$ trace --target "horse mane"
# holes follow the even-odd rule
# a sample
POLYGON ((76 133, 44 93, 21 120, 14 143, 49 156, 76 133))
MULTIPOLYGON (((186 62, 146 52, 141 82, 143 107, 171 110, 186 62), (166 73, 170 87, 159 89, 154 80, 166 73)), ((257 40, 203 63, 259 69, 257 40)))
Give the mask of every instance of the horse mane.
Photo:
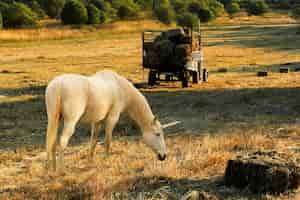
POLYGON ((121 90, 125 92, 124 95, 126 96, 127 100, 127 104, 126 111, 130 117, 131 118, 138 124, 141 129, 143 129, 147 128, 154 118, 152 111, 148 102, 144 96, 131 82, 124 78, 120 76, 118 76, 118 81, 120 84, 121 90))

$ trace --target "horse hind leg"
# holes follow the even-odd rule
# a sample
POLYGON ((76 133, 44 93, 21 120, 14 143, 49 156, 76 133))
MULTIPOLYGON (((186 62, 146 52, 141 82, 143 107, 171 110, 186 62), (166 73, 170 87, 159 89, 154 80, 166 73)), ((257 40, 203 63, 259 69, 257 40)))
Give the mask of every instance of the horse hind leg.
POLYGON ((62 134, 60 138, 59 144, 59 148, 58 171, 59 173, 63 172, 64 168, 64 151, 68 144, 69 140, 73 134, 75 130, 76 125, 79 120, 80 117, 77 117, 71 120, 64 120, 64 125, 62 134))
POLYGON ((90 145, 89 160, 91 161, 93 160, 93 156, 95 151, 95 148, 97 143, 97 139, 99 136, 101 127, 101 123, 99 122, 97 123, 95 123, 91 125, 91 134, 90 145))
POLYGON ((58 115, 50 116, 48 117, 47 136, 46 146, 47 152, 47 157, 46 166, 47 170, 49 167, 53 172, 56 168, 56 154, 57 136, 57 132, 59 124, 59 115, 57 114, 58 115))

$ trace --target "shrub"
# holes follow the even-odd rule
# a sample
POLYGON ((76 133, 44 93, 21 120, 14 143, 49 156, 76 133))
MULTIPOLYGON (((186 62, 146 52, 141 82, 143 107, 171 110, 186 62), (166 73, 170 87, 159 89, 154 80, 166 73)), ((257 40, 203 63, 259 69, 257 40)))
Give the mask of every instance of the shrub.
POLYGON ((171 5, 169 0, 161 0, 157 1, 157 0, 155 1, 159 2, 158 6, 163 7, 169 7, 171 5))
POLYGON ((4 28, 3 27, 3 21, 1 11, 0 12, 0 29, 4 28))
POLYGON ((279 8, 282 9, 289 9, 291 7, 290 2, 289 0, 279 0, 278 4, 279 2, 279 8))
POLYGON ((214 13, 210 10, 206 8, 204 8, 200 10, 198 14, 199 17, 202 23, 203 21, 204 23, 208 22, 213 19, 214 19, 214 13))
POLYGON ((171 7, 158 7, 160 8, 156 8, 154 12, 156 17, 157 17, 158 20, 166 24, 171 24, 175 17, 175 14, 171 7))
POLYGON ((187 7, 187 2, 184 0, 175 0, 172 4, 173 7, 176 13, 182 13, 186 11, 187 7))
POLYGON ((109 17, 107 17, 106 13, 100 10, 99 11, 99 23, 101 23, 101 24, 106 22, 107 21, 109 17))
POLYGON ((3 14, 9 7, 9 5, 8 4, 4 2, 0 2, 0 10, 3 14))
POLYGON ((210 1, 209 5, 209 9, 211 10, 215 17, 217 17, 221 16, 224 12, 224 8, 223 4, 217 1, 210 1))
POLYGON ((98 8, 96 6, 92 4, 88 4, 87 8, 88 16, 88 24, 96 24, 100 23, 100 12, 98 8))
POLYGON ((47 16, 45 12, 41 7, 40 4, 36 1, 30 1, 29 3, 28 1, 28 6, 36 13, 38 18, 41 19, 47 18, 45 17, 47 16))
POLYGON ((138 9, 134 7, 132 7, 126 4, 123 4, 122 6, 121 4, 117 11, 117 14, 120 19, 125 19, 137 16, 138 14, 138 9))
POLYGON ((232 15, 240 11, 240 7, 238 3, 234 2, 229 4, 226 6, 226 11, 231 15, 232 15))
POLYGON ((247 2, 247 6, 246 9, 248 14, 251 15, 263 15, 266 11, 267 13, 268 8, 267 4, 262 0, 251 0, 247 2))
POLYGON ((198 25, 199 19, 197 15, 190 13, 186 12, 181 15, 177 16, 177 23, 179 26, 191 28, 199 26, 198 25))
POLYGON ((225 7, 230 4, 233 3, 232 0, 219 0, 220 4, 221 2, 225 7))
POLYGON ((138 4, 142 9, 152 9, 153 4, 153 0, 137 0, 135 1, 137 5, 138 4))
POLYGON ((102 0, 91 0, 91 4, 92 2, 100 11, 100 18, 104 19, 103 23, 105 21, 106 21, 111 18, 115 18, 117 14, 117 13, 116 9, 113 8, 109 2, 102 0))
POLYGON ((83 3, 78 0, 69 0, 64 6, 61 15, 62 22, 65 24, 84 24, 88 21, 88 17, 87 10, 83 4, 83 3))
POLYGON ((48 16, 52 18, 56 18, 59 17, 64 6, 65 2, 65 0, 38 0, 39 2, 39 3, 48 16))
POLYGON ((214 14, 208 7, 209 6, 203 3, 197 2, 193 2, 188 5, 188 9, 190 12, 195 14, 200 18, 201 22, 207 22, 213 19, 215 15, 214 14))
POLYGON ((3 18, 3 26, 6 27, 14 28, 21 27, 33 26, 36 25, 37 16, 36 15, 29 7, 22 3, 14 2, 7 8, 4 14, 6 15, 3 18))
POLYGON ((188 4, 188 11, 195 14, 198 14, 201 9, 205 7, 208 7, 208 5, 204 4, 204 5, 197 1, 193 2, 192 2, 188 4))
POLYGON ((199 2, 191 2, 188 6, 188 11, 195 14, 200 18, 201 22, 207 22, 213 19, 215 16, 212 10, 210 10, 208 5, 205 1, 199 2))
POLYGON ((299 18, 300 16, 300 6, 296 8, 293 10, 293 15, 295 18, 299 18))
POLYGON ((103 0, 91 0, 90 3, 92 3, 94 5, 100 10, 104 11, 108 11, 111 7, 110 3, 107 2, 103 0))

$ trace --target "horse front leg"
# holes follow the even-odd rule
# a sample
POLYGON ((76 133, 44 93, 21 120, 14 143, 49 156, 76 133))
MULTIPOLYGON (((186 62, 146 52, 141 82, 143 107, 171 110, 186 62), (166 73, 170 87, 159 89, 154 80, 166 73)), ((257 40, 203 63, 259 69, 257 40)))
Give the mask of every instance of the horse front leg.
POLYGON ((96 145, 97 143, 97 138, 99 137, 100 129, 101 131, 101 126, 100 122, 96 123, 93 123, 91 126, 91 134, 90 145, 89 160, 92 161, 93 159, 94 154, 96 145))
POLYGON ((108 116, 106 120, 105 135, 105 152, 107 156, 109 156, 110 150, 110 145, 112 138, 112 134, 113 130, 119 119, 120 114, 119 112, 117 113, 112 113, 108 116))

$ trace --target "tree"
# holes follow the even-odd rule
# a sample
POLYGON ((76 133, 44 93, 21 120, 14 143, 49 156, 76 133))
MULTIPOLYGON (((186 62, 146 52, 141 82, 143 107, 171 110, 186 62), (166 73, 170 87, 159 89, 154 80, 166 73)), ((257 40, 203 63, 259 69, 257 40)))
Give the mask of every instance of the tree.
POLYGON ((240 7, 238 3, 234 2, 233 2, 229 4, 225 7, 227 12, 231 15, 232 15, 240 11, 240 7))
POLYGON ((123 4, 122 6, 121 4, 117 11, 117 14, 120 19, 125 19, 133 17, 136 17, 138 15, 138 11, 137 8, 133 7, 129 6, 131 5, 123 4))
POLYGON ((165 24, 170 24, 174 21, 175 15, 175 14, 171 7, 158 7, 160 8, 156 8, 154 12, 156 17, 157 17, 157 19, 165 24))
POLYGON ((60 16, 63 6, 64 8, 65 0, 38 0, 39 2, 39 3, 48 16, 52 18, 56 18, 60 16))
POLYGON ((88 4, 87 8, 88 16, 88 24, 96 24, 100 23, 100 12, 98 8, 96 6, 92 4, 88 4))
POLYGON ((4 28, 3 27, 3 21, 1 11, 0 12, 0 29, 4 28))
POLYGON ((190 13, 187 12, 177 16, 177 24, 180 26, 190 28, 197 27, 199 22, 199 17, 198 19, 197 15, 190 13))
POLYGON ((246 9, 248 14, 251 15, 262 15, 267 12, 268 8, 268 6, 265 2, 264 0, 251 0, 249 1, 248 1, 246 9))
POLYGON ((78 0, 69 0, 64 6, 61 15, 61 17, 63 24, 83 24, 87 23, 88 19, 88 15, 87 10, 82 2, 78 0))
POLYGON ((36 15, 29 7, 22 3, 14 2, 7 8, 5 12, 5 16, 3 19, 3 23, 4 27, 14 28, 23 27, 32 26, 36 25, 37 16, 36 15))

